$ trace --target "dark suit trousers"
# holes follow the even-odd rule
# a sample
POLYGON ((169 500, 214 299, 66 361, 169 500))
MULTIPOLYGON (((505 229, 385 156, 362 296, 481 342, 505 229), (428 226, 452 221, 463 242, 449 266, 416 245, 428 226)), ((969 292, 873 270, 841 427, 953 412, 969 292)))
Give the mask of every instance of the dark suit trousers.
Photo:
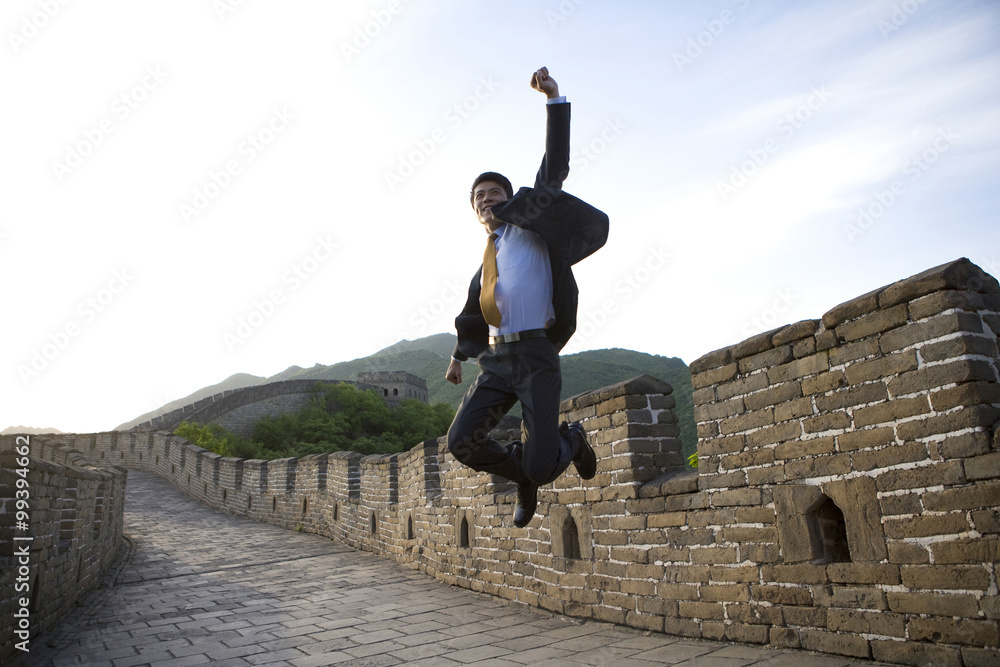
POLYGON ((490 347, 477 358, 482 371, 468 390, 448 432, 449 451, 462 463, 476 470, 498 475, 520 484, 531 483, 543 485, 551 482, 566 470, 577 452, 578 444, 558 422, 561 385, 561 373, 558 353, 549 338, 539 338, 490 347), (519 399, 522 406, 522 432, 524 440, 501 444, 488 434, 519 399))

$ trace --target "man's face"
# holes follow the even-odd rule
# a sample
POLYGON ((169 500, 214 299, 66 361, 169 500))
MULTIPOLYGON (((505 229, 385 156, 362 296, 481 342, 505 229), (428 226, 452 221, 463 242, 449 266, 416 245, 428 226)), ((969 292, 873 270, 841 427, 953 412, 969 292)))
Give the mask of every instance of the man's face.
POLYGON ((507 194, 503 187, 498 183, 494 181, 483 181, 476 186, 473 193, 473 206, 479 220, 482 224, 489 226, 495 226, 497 223, 490 210, 494 205, 507 201, 507 194))

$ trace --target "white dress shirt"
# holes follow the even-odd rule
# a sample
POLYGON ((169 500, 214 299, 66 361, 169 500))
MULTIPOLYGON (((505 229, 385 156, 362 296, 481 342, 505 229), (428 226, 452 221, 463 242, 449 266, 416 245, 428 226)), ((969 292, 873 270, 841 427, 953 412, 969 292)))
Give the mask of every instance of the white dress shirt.
POLYGON ((528 330, 545 328, 556 320, 552 300, 552 278, 547 246, 537 234, 510 224, 503 224, 494 231, 499 236, 496 240, 498 276, 494 294, 501 321, 500 327, 490 326, 490 336, 496 336, 528 330))

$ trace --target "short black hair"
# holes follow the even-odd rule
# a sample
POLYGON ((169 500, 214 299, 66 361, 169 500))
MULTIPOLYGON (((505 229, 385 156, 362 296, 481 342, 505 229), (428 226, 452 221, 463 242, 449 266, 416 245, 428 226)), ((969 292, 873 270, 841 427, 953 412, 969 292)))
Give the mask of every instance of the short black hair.
POLYGON ((487 181, 493 181, 499 184, 506 192, 508 200, 513 197, 513 191, 512 186, 509 180, 501 174, 494 172, 484 172, 477 177, 473 183, 470 192, 470 203, 474 204, 474 196, 475 188, 481 183, 487 181))

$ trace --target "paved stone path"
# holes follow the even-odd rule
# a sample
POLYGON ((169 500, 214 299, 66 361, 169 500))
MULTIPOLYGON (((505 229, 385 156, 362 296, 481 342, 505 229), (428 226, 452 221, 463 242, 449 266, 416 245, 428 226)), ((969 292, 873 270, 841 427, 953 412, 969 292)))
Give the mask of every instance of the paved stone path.
POLYGON ((606 665, 637 667, 668 664, 689 667, 839 667, 876 664, 812 653, 685 639, 552 615, 448 585, 375 555, 350 549, 327 539, 230 516, 200 504, 153 474, 129 471, 125 524, 130 548, 104 586, 48 634, 31 642, 31 653, 18 661, 18 665, 176 666, 215 663, 223 665, 418 665, 531 666, 606 665))

